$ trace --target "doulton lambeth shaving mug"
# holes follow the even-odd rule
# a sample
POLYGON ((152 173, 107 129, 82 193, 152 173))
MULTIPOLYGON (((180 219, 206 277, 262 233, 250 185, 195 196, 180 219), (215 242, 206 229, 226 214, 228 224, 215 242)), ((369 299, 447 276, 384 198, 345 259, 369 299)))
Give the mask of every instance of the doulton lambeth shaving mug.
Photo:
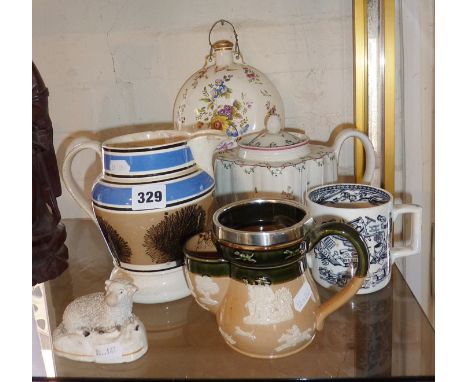
POLYGON ((218 252, 210 248, 209 239, 200 235, 188 241, 185 248, 187 280, 196 301, 203 307, 216 314, 218 328, 226 343, 235 350, 246 355, 259 358, 279 358, 293 354, 303 349, 313 340, 315 331, 323 328, 324 319, 351 298, 361 286, 368 269, 368 256, 365 244, 354 229, 343 223, 330 223, 316 226, 305 206, 293 201, 274 199, 250 199, 230 204, 216 211, 213 217, 213 235, 218 252), (352 242, 358 255, 357 272, 348 286, 336 294, 324 304, 320 304, 318 293, 304 257, 308 250, 323 238, 330 235, 338 235, 352 242))
POLYGON ((210 218, 213 199, 214 183, 212 168, 212 156, 215 149, 225 137, 223 133, 212 131, 201 131, 194 133, 166 130, 130 134, 110 139, 102 143, 94 141, 86 142, 74 147, 67 156, 63 164, 63 179, 67 188, 78 203, 98 225, 113 257, 115 266, 112 277, 116 277, 123 272, 138 288, 133 301, 141 303, 160 303, 179 299, 190 294, 184 278, 182 265, 184 260, 182 249, 183 244, 191 235, 204 230, 210 218), (72 173, 72 161, 76 154, 85 149, 91 149, 101 156, 103 170, 92 188, 92 208, 75 182, 72 173))
MULTIPOLYGON (((382 189, 370 186, 358 184, 337 184, 327 186, 317 187, 307 192, 307 204, 311 214, 318 223, 334 221, 347 223, 357 230, 366 244, 369 254, 370 269, 364 283, 357 294, 364 294, 378 291, 390 282, 392 265, 397 258, 413 255, 420 252, 421 234, 421 222, 422 208, 416 205, 408 204, 394 205, 393 198, 390 193, 382 189), (409 246, 403 247, 392 247, 392 233, 393 222, 402 214, 411 214, 411 241, 409 246)), ((320 241, 311 254, 310 259, 313 277, 321 285, 327 288, 337 289, 346 285, 352 276, 353 270, 353 249, 349 242, 341 237, 329 236, 320 241)))

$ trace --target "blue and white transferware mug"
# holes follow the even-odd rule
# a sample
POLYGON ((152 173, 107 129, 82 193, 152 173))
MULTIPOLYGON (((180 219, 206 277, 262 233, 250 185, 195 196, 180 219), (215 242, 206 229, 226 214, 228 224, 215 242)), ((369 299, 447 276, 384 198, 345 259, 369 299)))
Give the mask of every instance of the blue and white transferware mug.
MULTIPOLYGON (((412 204, 395 205, 391 194, 383 189, 361 184, 335 184, 314 188, 308 191, 306 201, 311 214, 317 223, 336 221, 347 223, 357 230, 365 242, 369 252, 370 267, 366 278, 358 294, 365 294, 377 291, 386 286, 390 282, 392 265, 397 258, 418 254, 421 247, 421 229, 422 207, 412 204), (405 247, 392 247, 393 222, 402 214, 411 214, 411 238, 410 245, 405 247)), ((309 261, 314 279, 322 286, 328 288, 340 288, 345 286, 351 278, 354 270, 353 259, 353 249, 349 242, 337 236, 329 236, 320 241, 309 254, 309 261)))

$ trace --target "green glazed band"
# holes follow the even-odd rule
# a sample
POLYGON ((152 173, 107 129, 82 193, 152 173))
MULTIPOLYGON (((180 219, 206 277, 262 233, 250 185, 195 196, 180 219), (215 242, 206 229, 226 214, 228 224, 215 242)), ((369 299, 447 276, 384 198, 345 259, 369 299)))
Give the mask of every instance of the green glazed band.
POLYGON ((195 259, 186 255, 185 262, 186 267, 189 272, 203 276, 216 277, 221 277, 230 276, 230 265, 227 261, 223 260, 219 261, 204 261, 200 259, 195 259))
POLYGON ((246 266, 241 266, 234 263, 230 263, 225 260, 215 261, 206 261, 202 259, 198 259, 186 255, 185 264, 189 272, 203 276, 216 277, 230 277, 247 284, 256 285, 266 285, 282 283, 299 277, 307 268, 307 263, 304 255, 301 259, 288 264, 271 268, 253 268, 246 266))
POLYGON ((237 245, 233 246, 228 243, 225 244, 219 240, 216 245, 222 257, 231 263, 246 267, 257 268, 268 268, 280 266, 290 263, 299 259, 307 253, 307 242, 305 239, 301 241, 295 241, 288 245, 283 244, 260 249, 259 247, 252 248, 251 246, 241 245, 237 245))
MULTIPOLYGON (((298 257, 294 256, 287 263, 283 260, 283 264, 275 267, 262 267, 255 264, 242 264, 238 262, 231 262, 230 277, 249 284, 260 285, 268 285, 281 283, 295 279, 301 275, 308 269, 305 255, 303 254, 298 257)), ((340 236, 346 239, 352 244, 356 251, 358 260, 358 264, 355 274, 356 277, 365 277, 369 268, 368 252, 367 247, 357 231, 346 223, 330 222, 311 229, 307 235, 308 249, 305 251, 309 252, 321 240, 327 236, 334 235, 340 236)))
POLYGON ((358 232, 349 225, 339 222, 330 222, 320 225, 317 229, 313 229, 308 233, 309 239, 309 251, 313 249, 318 242, 327 236, 334 235, 340 236, 348 240, 356 250, 358 262, 356 271, 354 276, 359 277, 366 277, 369 267, 368 250, 366 245, 358 232))
POLYGON ((307 257, 303 256, 300 259, 285 265, 272 268, 252 268, 236 265, 238 264, 231 264, 230 278, 252 285, 265 285, 278 284, 293 280, 302 275, 308 268, 306 258, 307 257))

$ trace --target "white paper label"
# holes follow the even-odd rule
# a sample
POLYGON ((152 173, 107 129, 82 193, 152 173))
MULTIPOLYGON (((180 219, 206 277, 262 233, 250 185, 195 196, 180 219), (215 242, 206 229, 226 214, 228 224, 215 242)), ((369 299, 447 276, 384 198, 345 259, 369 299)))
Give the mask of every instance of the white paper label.
POLYGON ((122 362, 122 346, 118 343, 109 343, 111 344, 96 345, 96 363, 122 362))
POLYGON ((294 307, 296 311, 301 312, 306 305, 312 295, 312 291, 310 286, 308 282, 306 280, 294 298, 294 307))
POLYGON ((132 210, 142 210, 160 208, 166 208, 166 184, 144 184, 146 185, 132 186, 132 210))
POLYGON ((125 174, 129 173, 130 169, 130 165, 124 160, 110 160, 110 166, 109 164, 110 171, 114 172, 115 173, 125 173, 125 174))

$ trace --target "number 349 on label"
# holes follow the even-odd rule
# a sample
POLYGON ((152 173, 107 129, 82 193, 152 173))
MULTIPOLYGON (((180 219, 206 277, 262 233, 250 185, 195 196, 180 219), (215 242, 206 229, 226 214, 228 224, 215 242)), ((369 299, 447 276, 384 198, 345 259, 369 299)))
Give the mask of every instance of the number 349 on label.
POLYGON ((134 186, 132 188, 132 210, 142 210, 158 208, 166 208, 166 184, 144 184, 146 185, 134 186))

